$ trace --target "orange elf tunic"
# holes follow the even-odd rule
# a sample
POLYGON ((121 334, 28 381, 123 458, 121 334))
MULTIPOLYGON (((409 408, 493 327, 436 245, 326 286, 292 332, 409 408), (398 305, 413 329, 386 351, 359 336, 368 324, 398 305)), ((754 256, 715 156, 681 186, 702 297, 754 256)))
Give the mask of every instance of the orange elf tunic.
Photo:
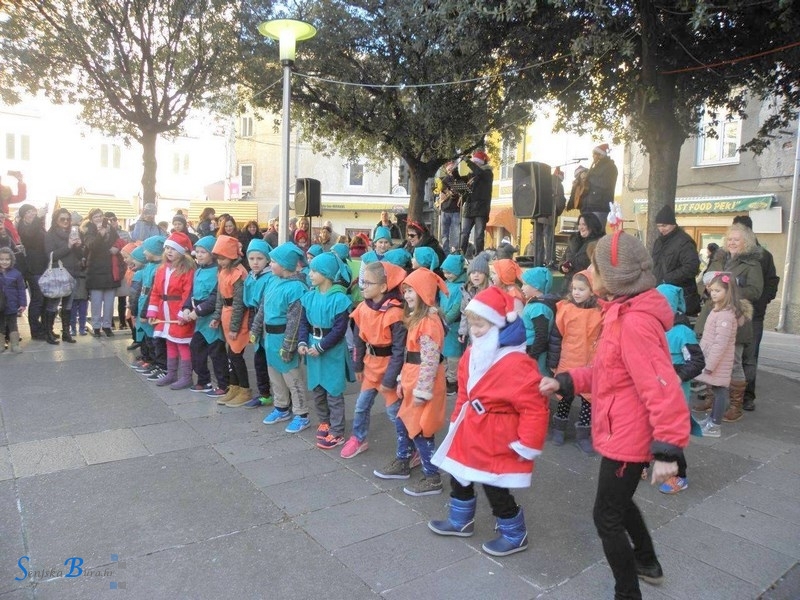
POLYGON ((234 284, 238 281, 244 282, 248 273, 242 265, 238 265, 232 269, 220 269, 218 275, 218 293, 221 297, 223 303, 220 320, 226 342, 234 352, 239 353, 243 351, 248 344, 249 338, 247 331, 248 309, 244 307, 241 296, 237 302, 234 298, 234 284), (232 322, 239 325, 238 334, 235 340, 230 337, 232 322), (240 319, 234 319, 234 304, 241 307, 242 313, 240 319))

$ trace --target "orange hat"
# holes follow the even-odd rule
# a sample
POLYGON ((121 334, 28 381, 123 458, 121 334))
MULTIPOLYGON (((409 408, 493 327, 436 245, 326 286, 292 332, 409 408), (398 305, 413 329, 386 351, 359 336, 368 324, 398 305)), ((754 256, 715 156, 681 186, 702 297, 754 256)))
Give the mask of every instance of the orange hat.
POLYGON ((134 242, 130 242, 125 245, 121 250, 121 253, 124 254, 130 255, 133 251, 136 248, 141 245, 141 241, 136 241, 134 242))
POLYGON ((583 276, 589 283, 591 289, 594 290, 594 274, 593 269, 589 268, 579 272, 574 275, 577 276, 583 276))
POLYGON ((498 277, 500 283, 504 285, 511 285, 516 284, 517 280, 521 280, 522 275, 522 271, 519 265, 512 259, 500 259, 493 262, 493 267, 498 277))
POLYGON ((212 253, 219 256, 233 260, 239 259, 241 256, 241 245, 238 239, 225 235, 220 235, 214 245, 212 253))
POLYGON ((437 275, 426 268, 422 267, 417 269, 407 276, 403 282, 412 288, 426 305, 431 306, 435 306, 437 289, 442 291, 445 295, 449 295, 448 289, 444 281, 437 275))
POLYGON ((387 290, 391 290, 399 287, 403 282, 407 275, 407 272, 401 267, 382 260, 380 264, 383 266, 387 284, 387 290))

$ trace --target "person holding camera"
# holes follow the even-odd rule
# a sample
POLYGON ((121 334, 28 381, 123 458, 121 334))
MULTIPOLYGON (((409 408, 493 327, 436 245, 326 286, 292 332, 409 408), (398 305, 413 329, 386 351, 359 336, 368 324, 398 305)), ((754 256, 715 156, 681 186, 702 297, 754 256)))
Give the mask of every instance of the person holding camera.
POLYGON ((98 207, 91 210, 86 221, 81 225, 87 261, 87 271, 86 284, 90 296, 92 329, 95 337, 100 337, 101 328, 108 338, 113 336, 112 323, 116 290, 121 284, 122 274, 117 256, 120 251, 118 233, 110 224, 108 219, 98 207))
MULTIPOLYGON (((63 266, 73 277, 77 278, 82 267, 83 255, 83 248, 82 241, 79 236, 71 234, 71 225, 72 221, 70 212, 64 208, 60 208, 53 213, 50 229, 45 233, 45 252, 49 260, 51 253, 53 262, 57 265, 60 260, 63 266)), ((52 331, 56 313, 61 304, 62 338, 67 343, 75 343, 70 333, 69 326, 73 302, 73 293, 68 296, 45 299, 45 310, 43 316, 43 323, 45 331, 45 338, 48 344, 54 345, 60 342, 52 331)))

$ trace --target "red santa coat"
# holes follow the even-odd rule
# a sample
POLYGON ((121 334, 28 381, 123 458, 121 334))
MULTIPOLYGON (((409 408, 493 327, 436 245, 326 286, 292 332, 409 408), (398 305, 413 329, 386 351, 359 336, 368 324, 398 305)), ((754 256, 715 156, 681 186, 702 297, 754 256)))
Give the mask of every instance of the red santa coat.
POLYGON ((156 272, 146 316, 163 321, 155 325, 154 337, 161 337, 177 343, 188 344, 191 340, 195 327, 194 321, 188 321, 184 323, 172 323, 167 321, 178 321, 178 315, 191 296, 193 285, 193 270, 182 273, 178 273, 165 263, 160 266, 156 272))
POLYGON ((526 354, 523 347, 505 347, 500 349, 494 364, 476 381, 469 383, 469 362, 472 348, 467 349, 459 364, 458 378, 459 393, 451 418, 450 431, 433 458, 433 463, 451 474, 463 484, 470 482, 484 483, 503 488, 529 488, 534 467, 533 459, 541 453, 547 430, 549 415, 548 401, 538 391, 541 378, 536 362, 526 354))

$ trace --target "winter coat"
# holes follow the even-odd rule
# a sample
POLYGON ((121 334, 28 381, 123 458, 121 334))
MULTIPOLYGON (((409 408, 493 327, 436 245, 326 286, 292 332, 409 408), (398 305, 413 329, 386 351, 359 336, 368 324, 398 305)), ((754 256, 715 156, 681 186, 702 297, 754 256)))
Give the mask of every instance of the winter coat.
POLYGON ((24 220, 20 221, 17 227, 21 242, 25 249, 25 259, 24 271, 21 265, 18 265, 24 276, 35 275, 41 275, 47 267, 48 259, 48 255, 45 251, 45 232, 42 219, 36 216, 31 224, 26 224, 24 220))
POLYGON ((463 211, 463 216, 470 218, 481 217, 488 218, 490 213, 493 185, 493 172, 491 166, 485 164, 480 166, 469 160, 464 161, 472 173, 469 177, 472 192, 467 197, 462 205, 463 211))
POLYGON ((490 368, 478 380, 471 380, 469 364, 471 347, 466 350, 458 369, 458 395, 451 418, 450 431, 433 458, 434 463, 458 479, 461 483, 476 482, 507 488, 521 488, 530 486, 535 457, 540 454, 544 444, 549 414, 548 401, 538 391, 541 378, 534 360, 525 353, 523 344, 502 347, 490 368))
POLYGON ((775 299, 780 279, 777 275, 773 257, 771 253, 763 247, 759 246, 761 252, 759 261, 762 269, 763 282, 764 282, 762 294, 757 301, 753 302, 753 320, 763 321, 767 306, 771 301, 775 299))
MULTIPOLYGON (((595 242, 605 235, 605 230, 594 230, 590 229, 588 236, 584 239, 577 230, 569 238, 563 261, 562 266, 566 265, 568 269, 565 273, 564 289, 568 291, 573 275, 588 268, 591 263, 588 253, 588 247, 591 243, 595 242)), ((584 218, 593 218, 594 216, 584 215, 584 218)), ((599 222, 595 219, 595 224, 599 222)))
POLYGON ((193 286, 194 268, 180 274, 163 262, 156 272, 146 314, 147 318, 154 318, 165 322, 156 323, 153 336, 164 338, 173 342, 186 344, 190 342, 195 330, 195 322, 190 320, 183 323, 171 323, 165 321, 178 321, 178 315, 186 304, 190 302, 193 286))
POLYGON ((135 224, 130 238, 134 241, 143 241, 152 236, 165 235, 165 232, 154 223, 146 221, 140 218, 135 224))
POLYGON ((677 226, 673 231, 666 235, 660 235, 655 241, 652 249, 653 273, 658 284, 664 283, 674 285, 683 289, 686 308, 685 315, 694 316, 699 313, 701 303, 696 281, 696 277, 699 269, 700 262, 696 244, 689 234, 677 226))
POLYGON ((603 157, 589 169, 587 180, 589 190, 582 204, 581 212, 598 212, 609 213, 609 203, 614 201, 614 193, 618 174, 618 170, 613 160, 607 157, 603 157))
POLYGON ((705 367, 702 373, 696 377, 696 380, 709 385, 726 387, 730 385, 735 353, 735 342, 737 326, 735 312, 731 309, 724 310, 712 310, 706 320, 702 338, 700 344, 705 360, 705 367))
POLYGON ((81 225, 87 262, 86 286, 88 290, 100 290, 115 289, 121 286, 121 275, 119 271, 117 255, 111 253, 111 248, 115 246, 119 238, 117 233, 113 228, 109 228, 107 235, 101 236, 94 222, 88 221, 81 225))
POLYGON ((57 265, 60 260, 64 267, 72 276, 77 278, 83 269, 82 264, 84 250, 82 245, 70 247, 69 243, 70 229, 54 225, 45 233, 45 252, 49 261, 51 252, 53 255, 53 262, 57 265))
POLYGON ((716 271, 723 271, 732 273, 739 287, 740 297, 754 303, 758 302, 764 290, 764 278, 760 261, 763 250, 758 246, 752 252, 735 255, 731 255, 728 251, 720 250, 715 254, 709 265, 707 272, 716 271))
POLYGON ((4 314, 10 316, 16 316, 20 307, 27 307, 27 301, 26 290, 23 277, 19 270, 12 266, 4 272, 0 270, 0 288, 6 297, 4 314))
POLYGON ((595 450, 603 456, 613 460, 640 463, 649 461, 653 458, 680 456, 688 443, 690 426, 688 407, 673 367, 665 334, 673 325, 673 313, 665 298, 655 288, 634 296, 618 298, 601 304, 603 311, 603 326, 592 365, 569 370, 575 394, 592 393, 592 437, 595 450))
POLYGON ((563 372, 571 368, 590 365, 595 352, 598 338, 600 334, 602 322, 602 312, 595 300, 585 306, 580 306, 569 300, 563 300, 558 303, 555 318, 555 322, 550 335, 548 357, 548 367, 555 373, 563 372))

